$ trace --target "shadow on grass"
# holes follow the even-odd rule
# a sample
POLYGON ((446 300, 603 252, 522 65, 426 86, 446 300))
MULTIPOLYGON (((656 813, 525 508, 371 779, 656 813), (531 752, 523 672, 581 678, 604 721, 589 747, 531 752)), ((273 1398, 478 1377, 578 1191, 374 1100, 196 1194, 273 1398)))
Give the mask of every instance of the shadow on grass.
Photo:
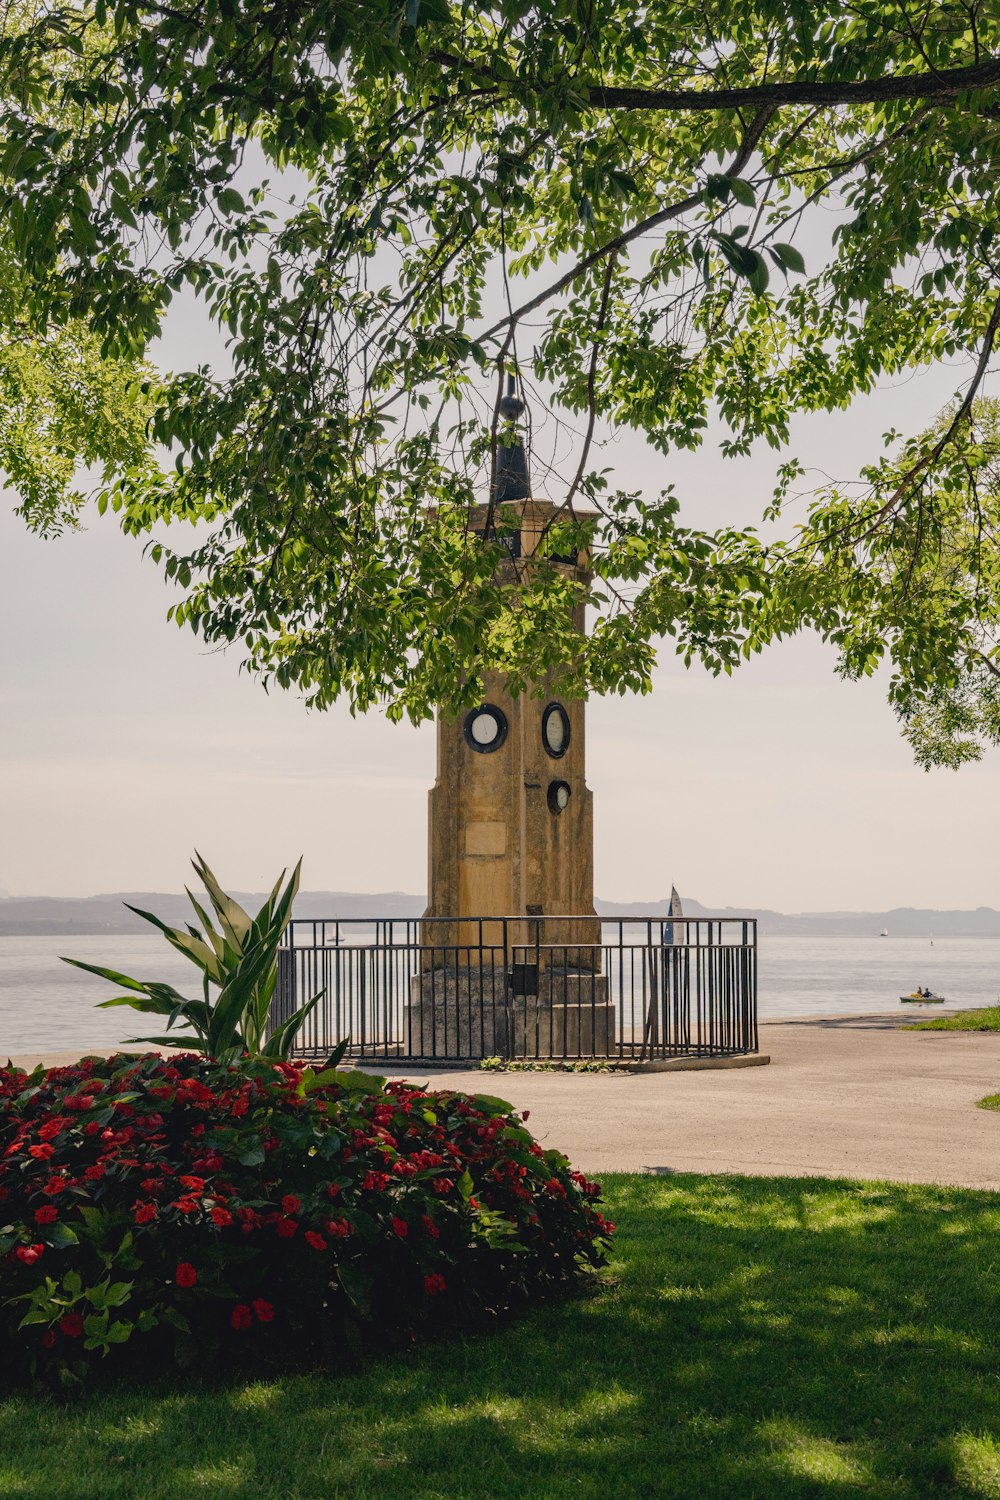
POLYGON ((0 1496, 32 1500, 185 1500, 194 1494, 260 1500, 415 1497, 425 1500, 643 1496, 720 1500, 782 1500, 786 1497, 1000 1497, 1000 1391, 995 1336, 1000 1308, 1000 1197, 957 1190, 786 1179, 614 1177, 605 1180, 620 1232, 608 1286, 601 1295, 547 1306, 490 1336, 440 1343, 403 1356, 375 1357, 353 1376, 302 1376, 105 1390, 64 1409, 19 1397, 0 1406, 0 1496))

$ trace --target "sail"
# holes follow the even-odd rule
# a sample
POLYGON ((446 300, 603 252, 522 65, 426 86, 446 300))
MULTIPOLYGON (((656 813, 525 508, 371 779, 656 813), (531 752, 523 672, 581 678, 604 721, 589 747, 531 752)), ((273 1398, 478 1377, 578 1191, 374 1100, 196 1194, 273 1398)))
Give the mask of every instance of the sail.
POLYGON ((668 913, 668 920, 664 928, 664 935, 663 940, 665 944, 673 944, 677 942, 683 942, 685 936, 683 924, 679 924, 675 935, 674 923, 670 919, 683 917, 682 903, 676 888, 672 884, 668 913))

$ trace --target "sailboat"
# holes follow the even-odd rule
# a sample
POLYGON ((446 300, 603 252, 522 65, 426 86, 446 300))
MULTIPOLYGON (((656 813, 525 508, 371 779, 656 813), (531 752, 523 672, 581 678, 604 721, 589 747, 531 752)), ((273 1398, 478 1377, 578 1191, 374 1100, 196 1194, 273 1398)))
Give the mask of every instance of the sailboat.
POLYGON ((890 935, 887 928, 883 928, 879 935, 882 938, 886 938, 890 935))
MULTIPOLYGON (((672 918, 683 918, 682 904, 676 886, 672 885, 668 913, 668 920, 664 927, 663 934, 663 942, 667 945, 685 941, 683 930, 676 930, 672 918)), ((678 924, 679 929, 684 925, 678 924)))

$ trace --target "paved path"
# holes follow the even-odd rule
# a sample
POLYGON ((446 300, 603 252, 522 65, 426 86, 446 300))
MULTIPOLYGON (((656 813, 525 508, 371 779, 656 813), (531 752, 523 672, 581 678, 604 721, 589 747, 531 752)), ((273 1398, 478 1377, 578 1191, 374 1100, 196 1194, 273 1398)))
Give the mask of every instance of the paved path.
MULTIPOLYGON (((443 1072, 411 1071, 408 1076, 431 1084, 495 1093, 530 1111, 530 1127, 543 1142, 564 1150, 581 1170, 596 1174, 609 1170, 843 1176, 1000 1189, 1000 1114, 974 1108, 979 1097, 1000 1090, 1000 1034, 905 1032, 898 1028, 906 1018, 893 1015, 768 1023, 761 1026, 761 1049, 773 1059, 768 1067, 655 1075, 443 1072)), ((33 1064, 37 1057, 14 1060, 33 1064)))

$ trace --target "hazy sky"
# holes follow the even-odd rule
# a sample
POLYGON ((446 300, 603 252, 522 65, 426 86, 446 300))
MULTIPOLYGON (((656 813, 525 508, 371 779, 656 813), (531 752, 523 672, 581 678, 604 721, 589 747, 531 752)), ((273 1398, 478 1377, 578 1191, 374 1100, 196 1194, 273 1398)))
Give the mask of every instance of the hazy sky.
MULTIPOLYGON (((425 890, 426 793, 434 777, 434 727, 393 726, 376 714, 354 721, 345 709, 310 715, 291 694, 269 696, 226 655, 209 653, 191 633, 164 622, 169 597, 156 569, 109 519, 89 518, 86 532, 47 544, 30 535, 7 504, 0 513, 0 788, 0 889, 8 894, 80 895, 120 889, 178 890, 195 845, 232 888, 261 889, 302 853, 307 889, 425 890)), ((668 895, 671 884, 707 904, 803 909, 1000 905, 996 853, 1000 757, 957 772, 916 770, 878 682, 845 685, 833 675, 833 653, 805 636, 774 649, 727 680, 715 680, 665 654, 651 697, 592 701, 588 709, 588 778, 595 800, 597 894, 638 903, 668 895)), ((656 489, 674 479, 691 521, 751 521, 769 495, 774 454, 734 465, 710 449, 664 461, 628 435, 605 453, 625 485, 656 489)), ((911 431, 934 415, 953 390, 957 373, 937 371, 886 389, 848 413, 804 419, 795 428, 792 445, 805 462, 846 479, 877 452, 877 435, 893 426, 911 431)))

